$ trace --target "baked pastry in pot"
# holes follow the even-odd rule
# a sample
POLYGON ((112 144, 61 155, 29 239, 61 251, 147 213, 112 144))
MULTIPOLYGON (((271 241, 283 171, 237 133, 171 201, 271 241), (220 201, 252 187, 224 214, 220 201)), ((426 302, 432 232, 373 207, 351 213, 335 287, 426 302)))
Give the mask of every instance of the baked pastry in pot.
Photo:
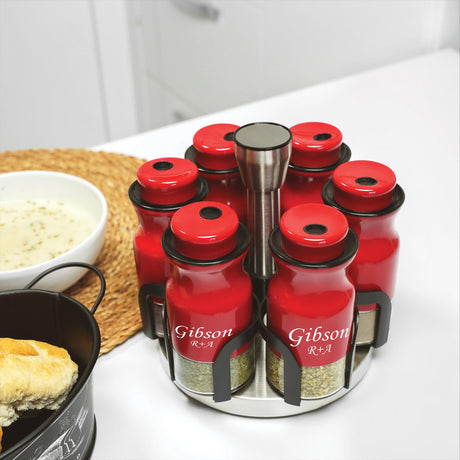
POLYGON ((69 354, 65 349, 43 342, 32 340, 20 340, 8 338, 0 338, 0 426, 6 427, 15 421, 24 411, 45 409, 54 410, 58 409, 69 393, 78 378, 78 366, 72 360, 69 354))

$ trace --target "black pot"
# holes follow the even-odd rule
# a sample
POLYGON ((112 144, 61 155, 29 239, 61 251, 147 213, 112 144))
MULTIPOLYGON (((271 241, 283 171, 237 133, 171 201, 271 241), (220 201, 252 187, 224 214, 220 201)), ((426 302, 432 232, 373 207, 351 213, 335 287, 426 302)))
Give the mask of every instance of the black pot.
POLYGON ((100 331, 93 316, 105 292, 105 280, 101 272, 93 266, 83 263, 70 263, 57 266, 41 274, 23 290, 0 291, 0 337, 9 337, 17 339, 32 339, 46 342, 66 349, 79 368, 79 377, 67 398, 57 411, 37 411, 32 415, 25 414, 9 426, 3 428, 2 452, 0 456, 0 460, 34 460, 65 459, 78 460, 90 458, 94 445, 96 433, 96 424, 93 407, 91 379, 92 370, 100 352, 100 331), (98 275, 101 281, 101 288, 91 312, 79 302, 61 293, 42 290, 29 289, 49 272, 68 266, 79 266, 91 269, 98 275))

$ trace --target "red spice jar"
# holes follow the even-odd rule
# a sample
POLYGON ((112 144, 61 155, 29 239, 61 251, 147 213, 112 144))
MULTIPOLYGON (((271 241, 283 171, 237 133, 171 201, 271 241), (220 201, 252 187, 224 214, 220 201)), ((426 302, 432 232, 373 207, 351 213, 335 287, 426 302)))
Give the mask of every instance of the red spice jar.
MULTIPOLYGON (((277 228, 270 234, 270 246, 277 264, 277 272, 269 282, 267 302, 267 326, 292 352, 300 368, 301 384, 300 393, 301 399, 313 399, 328 396, 340 390, 345 384, 347 357, 352 340, 354 313, 355 289, 346 274, 346 269, 352 261, 358 248, 357 236, 349 228, 346 217, 334 208, 321 204, 312 203, 295 206, 284 213, 277 228)), ((284 359, 278 351, 267 346, 267 378, 272 387, 284 393, 284 359)))
POLYGON ((137 172, 137 180, 131 184, 128 194, 138 216, 139 224, 134 234, 133 243, 133 249, 137 272, 139 290, 139 303, 143 324, 144 333, 150 338, 163 337, 163 331, 161 313, 164 294, 164 286, 170 273, 170 265, 161 246, 161 240, 163 232, 169 225, 172 215, 185 204, 205 199, 208 188, 206 182, 199 176, 196 165, 185 159, 167 157, 149 161, 140 166, 137 172))
MULTIPOLYGON (((218 202, 205 201, 185 206, 175 213, 163 237, 163 249, 174 267, 166 285, 166 304, 170 338, 174 360, 174 375, 177 382, 190 391, 205 394, 215 394, 213 366, 223 347, 251 324, 253 315, 252 304, 252 285, 250 277, 243 269, 243 260, 249 244, 249 232, 239 221, 236 212, 228 206, 218 202)), ((254 372, 254 352, 251 338, 230 353, 230 385, 232 393, 248 383, 254 372)))
MULTIPOLYGON (((397 212, 404 202, 404 191, 396 182, 396 176, 390 168, 380 163, 372 161, 351 161, 338 167, 334 172, 333 177, 323 188, 322 195, 325 203, 336 208, 345 214, 350 226, 359 237, 359 249, 356 257, 348 269, 348 273, 358 291, 368 292, 373 291, 381 291, 391 299, 394 294, 399 247, 399 237, 393 226, 397 212)), ((377 304, 358 305, 360 313, 357 344, 372 344, 377 333, 378 311, 377 304)), ((385 338, 379 340, 378 346, 384 344, 389 330, 379 334, 385 338)))
POLYGON ((234 208, 241 222, 247 225, 247 192, 242 182, 235 156, 235 149, 233 139, 233 133, 240 127, 233 124, 220 123, 207 126, 202 128, 196 132, 193 138, 193 145, 188 148, 185 154, 185 158, 189 159, 197 165, 199 173, 207 182, 209 187, 208 200, 222 203, 234 208))
POLYGON ((280 193, 281 213, 298 204, 307 203, 322 203, 321 192, 323 186, 330 179, 335 168, 339 165, 349 160, 351 156, 351 149, 342 142, 342 132, 334 126, 326 123, 314 122, 306 122, 291 127, 292 137, 292 152, 285 182, 280 193))

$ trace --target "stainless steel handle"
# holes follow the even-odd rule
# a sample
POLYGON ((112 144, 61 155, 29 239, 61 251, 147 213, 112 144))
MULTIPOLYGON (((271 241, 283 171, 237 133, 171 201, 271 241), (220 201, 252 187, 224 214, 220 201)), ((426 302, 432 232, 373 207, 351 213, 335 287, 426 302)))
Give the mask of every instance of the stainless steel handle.
POLYGON ((191 0, 172 0, 173 4, 186 13, 192 16, 213 21, 217 20, 220 14, 219 9, 209 3, 191 0))

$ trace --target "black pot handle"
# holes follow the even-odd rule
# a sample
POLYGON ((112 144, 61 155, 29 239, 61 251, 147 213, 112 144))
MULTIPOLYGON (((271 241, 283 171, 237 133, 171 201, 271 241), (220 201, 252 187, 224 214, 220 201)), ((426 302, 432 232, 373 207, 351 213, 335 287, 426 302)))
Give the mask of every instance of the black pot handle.
POLYGON ((94 315, 105 293, 106 287, 106 282, 104 276, 100 270, 94 266, 90 264, 82 262, 69 262, 67 263, 60 264, 46 270, 40 274, 34 279, 26 285, 24 289, 30 289, 39 281, 50 273, 62 268, 71 267, 81 267, 89 269, 96 273, 100 279, 101 285, 100 291, 96 300, 90 311, 94 315))

